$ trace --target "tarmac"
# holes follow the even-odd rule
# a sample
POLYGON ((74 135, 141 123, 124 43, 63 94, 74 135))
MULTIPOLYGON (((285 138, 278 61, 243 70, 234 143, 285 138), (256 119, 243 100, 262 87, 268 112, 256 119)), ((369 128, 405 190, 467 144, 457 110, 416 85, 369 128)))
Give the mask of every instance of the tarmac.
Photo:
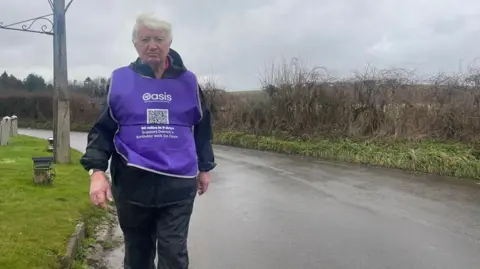
MULTIPOLYGON (((207 193, 197 198, 190 228, 189 249, 192 269, 436 269, 480 269, 480 186, 478 181, 422 175, 393 170, 356 165, 339 164, 309 159, 215 145, 215 153, 218 166, 212 173, 212 182, 207 193)), ((107 254, 106 258, 111 269, 122 269, 123 250, 121 246, 107 254)), ((86 143, 86 134, 71 132, 71 146, 84 152, 86 143)), ((52 135, 51 131, 29 130, 22 129, 19 133, 45 138, 52 135)), ((121 239, 121 230, 117 228, 117 236, 121 239)))

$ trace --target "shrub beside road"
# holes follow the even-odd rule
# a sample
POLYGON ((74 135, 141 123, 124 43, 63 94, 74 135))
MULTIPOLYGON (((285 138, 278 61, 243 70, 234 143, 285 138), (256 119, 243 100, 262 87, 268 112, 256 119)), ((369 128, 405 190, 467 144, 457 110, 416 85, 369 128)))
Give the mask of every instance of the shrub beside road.
POLYGON ((326 160, 373 165, 377 166, 450 176, 476 179, 480 179, 480 162, 477 158, 480 153, 474 150, 473 146, 460 143, 443 143, 424 140, 416 142, 408 141, 365 140, 357 141, 342 138, 332 139, 312 139, 308 140, 292 139, 276 139, 271 137, 259 136, 237 132, 217 132, 214 139, 214 143, 238 147, 318 158, 326 160))
MULTIPOLYGON (((104 212, 91 206, 88 193, 89 185, 89 180, 84 170, 79 164, 80 152, 72 150, 72 164, 54 166, 56 174, 52 186, 38 186, 33 183, 33 165, 31 157, 51 156, 51 153, 46 151, 47 141, 26 136, 17 136, 10 139, 9 146, 0 147, 0 268, 28 268, 32 269, 55 268, 60 268, 60 260, 65 253, 68 239, 74 231, 76 224, 80 221, 87 221, 90 228, 104 216, 104 212)), ((81 260, 73 268, 81 268, 81 260)))
MULTIPOLYGON (((266 71, 259 91, 231 93, 209 82, 203 85, 206 101, 210 107, 215 131, 215 143, 340 161, 369 164, 379 166, 462 177, 471 177, 479 179, 480 145, 480 69, 470 66, 465 72, 454 74, 433 74, 427 78, 420 78, 409 71, 395 68, 379 70, 369 67, 362 73, 358 73, 349 78, 334 78, 324 68, 307 68, 294 58, 291 62, 284 62, 266 71)), ((0 90, 2 85, 15 85, 16 88, 4 89, 0 96, 0 114, 15 114, 22 120, 18 123, 23 127, 51 129, 52 109, 51 103, 52 95, 51 87, 41 84, 30 90, 21 80, 12 83, 0 83, 0 90)), ((72 89, 71 102, 72 131, 87 131, 98 116, 105 96, 104 86, 107 80, 102 78, 69 85, 72 89)))
MULTIPOLYGON (((325 160, 361 164, 433 174, 480 180, 480 147, 474 143, 464 143, 456 141, 449 142, 432 140, 403 140, 387 138, 365 139, 341 138, 319 138, 301 139, 293 137, 287 138, 276 138, 272 136, 255 135, 243 132, 226 130, 215 130, 214 143, 236 147, 274 152, 278 153, 309 157, 325 160)), ((90 127, 86 124, 79 124, 75 131, 88 131, 90 127)), ((29 125, 37 128, 51 129, 51 124, 46 123, 39 125, 29 125)))

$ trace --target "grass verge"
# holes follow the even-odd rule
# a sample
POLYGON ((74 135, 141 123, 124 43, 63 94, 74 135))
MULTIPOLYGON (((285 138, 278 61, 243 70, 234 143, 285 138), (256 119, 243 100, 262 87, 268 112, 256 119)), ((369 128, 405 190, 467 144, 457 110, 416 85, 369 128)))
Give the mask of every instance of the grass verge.
POLYGON ((326 160, 365 164, 389 168, 393 168, 433 174, 465 178, 480 179, 480 168, 479 151, 475 150, 474 146, 458 143, 442 143, 434 141, 422 141, 418 142, 406 141, 381 141, 377 140, 355 141, 347 139, 315 139, 306 141, 293 139, 289 140, 282 140, 270 137, 265 137, 237 132, 216 132, 213 143, 245 148, 318 158, 326 160))
MULTIPOLYGON (((384 140, 374 139, 361 140, 341 139, 314 139, 310 140, 290 139, 286 140, 271 137, 257 136, 245 133, 233 131, 215 131, 214 143, 238 147, 311 157, 327 160, 344 162, 365 164, 383 167, 399 169, 425 173, 464 178, 480 179, 480 147, 456 142, 446 143, 431 140, 415 141, 384 140)), ((81 131, 88 131, 90 127, 86 124, 79 124, 72 130, 81 131)), ((42 127, 34 124, 30 128, 51 128, 51 123, 46 123, 42 127)))
MULTIPOLYGON (((72 164, 64 165, 55 165, 56 176, 52 186, 34 186, 33 181, 33 165, 31 157, 36 156, 52 156, 46 149, 47 141, 26 136, 18 136, 11 139, 9 145, 0 148, 0 268, 27 268, 31 269, 60 268, 60 259, 65 253, 67 241, 75 229, 76 224, 80 221, 86 221, 90 229, 104 217, 104 212, 91 206, 88 195, 89 181, 83 169, 79 164, 80 152, 72 150, 72 164)), ((73 268, 82 268, 82 262, 78 261, 73 268)))
MULTIPOLYGON (((25 119, 21 118, 23 119, 18 122, 19 128, 30 128, 34 129, 51 130, 53 129, 53 125, 51 121, 42 121, 25 119)), ((89 132, 91 128, 92 123, 76 122, 72 122, 71 125, 71 129, 72 131, 83 132, 89 132)))

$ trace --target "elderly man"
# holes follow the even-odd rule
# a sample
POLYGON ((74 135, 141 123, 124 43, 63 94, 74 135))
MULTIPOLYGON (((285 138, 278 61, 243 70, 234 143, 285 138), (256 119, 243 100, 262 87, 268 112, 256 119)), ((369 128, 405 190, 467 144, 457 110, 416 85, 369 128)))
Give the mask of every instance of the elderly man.
POLYGON ((133 32, 132 39, 139 56, 137 60, 129 65, 114 70, 109 81, 107 102, 99 118, 89 133, 86 152, 80 161, 91 177, 90 196, 93 203, 106 208, 107 201, 114 198, 120 225, 124 234, 125 246, 124 269, 154 269, 154 258, 158 253, 158 268, 169 269, 186 269, 189 265, 187 242, 189 223, 196 195, 206 193, 210 179, 210 172, 215 166, 211 142, 212 132, 209 112, 203 102, 203 96, 195 75, 186 69, 179 55, 170 47, 172 40, 171 27, 169 23, 158 19, 151 14, 138 16, 133 32), (112 191, 105 175, 111 157, 112 191))

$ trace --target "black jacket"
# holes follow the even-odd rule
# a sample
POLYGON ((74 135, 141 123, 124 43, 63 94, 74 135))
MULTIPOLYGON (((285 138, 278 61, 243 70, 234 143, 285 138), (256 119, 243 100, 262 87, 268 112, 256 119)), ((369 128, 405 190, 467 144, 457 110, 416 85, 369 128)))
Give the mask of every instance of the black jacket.
MULTIPOLYGON (((112 188, 116 200, 121 199, 148 206, 155 206, 188 198, 195 194, 196 180, 188 180, 160 175, 127 166, 125 161, 116 151, 113 142, 114 135, 118 128, 117 124, 111 117, 107 100, 105 100, 104 106, 98 119, 88 134, 88 142, 85 153, 79 161, 86 170, 92 169, 106 171, 108 167, 108 162, 111 157, 110 169, 112 178, 112 188)), ((203 116, 200 122, 194 126, 194 134, 197 153, 199 170, 203 172, 210 171, 216 166, 212 147, 212 133, 211 116, 207 106, 204 102, 203 93, 200 89, 203 116)), ((163 74, 163 78, 176 78, 186 70, 180 55, 171 48, 169 55, 169 65, 163 74)), ((142 64, 139 59, 130 64, 130 68, 145 76, 155 77, 154 72, 149 66, 142 64)))

